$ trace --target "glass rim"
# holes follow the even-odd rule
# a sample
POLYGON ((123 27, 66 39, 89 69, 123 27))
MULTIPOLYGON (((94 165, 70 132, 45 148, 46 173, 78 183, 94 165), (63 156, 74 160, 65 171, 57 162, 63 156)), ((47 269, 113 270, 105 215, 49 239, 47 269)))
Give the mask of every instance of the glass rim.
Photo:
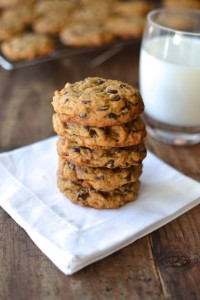
POLYGON ((147 21, 152 25, 157 27, 158 28, 169 31, 171 32, 196 36, 200 36, 200 32, 184 31, 176 29, 171 28, 163 25, 161 25, 152 19, 152 16, 161 13, 176 13, 181 15, 183 12, 191 14, 199 15, 199 20, 200 18, 200 10, 195 9, 183 8, 159 8, 157 9, 151 10, 147 15, 147 21))

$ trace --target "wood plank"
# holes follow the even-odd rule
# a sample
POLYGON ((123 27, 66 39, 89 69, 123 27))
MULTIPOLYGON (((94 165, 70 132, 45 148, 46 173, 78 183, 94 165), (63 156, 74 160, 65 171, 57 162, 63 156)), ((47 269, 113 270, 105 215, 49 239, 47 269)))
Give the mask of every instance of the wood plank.
MULTIPOLYGON (((200 205, 177 219, 151 234, 151 239, 153 254, 158 269, 158 273, 167 297, 170 299, 199 299, 200 291, 200 287, 198 283, 200 278, 200 217, 200 205)), ((167 163, 171 165, 186 175, 200 181, 200 144, 187 147, 176 147, 163 144, 155 140, 148 136, 147 141, 148 148, 167 163)))
POLYGON ((200 280, 200 236, 199 232, 200 224, 200 205, 194 209, 160 229, 151 234, 151 239, 154 258, 158 269, 159 276, 166 294, 169 299, 190 299, 192 300, 199 299, 200 291, 199 278, 200 280))
POLYGON ((152 152, 164 161, 186 175, 198 181, 200 181, 200 144, 187 146, 173 146, 161 143, 162 142, 157 141, 149 136, 148 136, 146 140, 146 144, 149 150, 152 152))
POLYGON ((46 299, 51 300, 60 299, 73 299, 77 300, 82 299, 86 300, 99 299, 133 299, 137 300, 144 299, 164 299, 162 288, 151 251, 151 247, 149 237, 143 238, 108 257, 87 267, 75 274, 69 277, 64 275, 48 260, 28 237, 26 233, 1 209, 0 214, 1 242, 0 247, 4 250, 0 252, 1 269, 0 276, 0 293, 1 299, 21 299, 19 300, 34 299, 42 300, 46 299))

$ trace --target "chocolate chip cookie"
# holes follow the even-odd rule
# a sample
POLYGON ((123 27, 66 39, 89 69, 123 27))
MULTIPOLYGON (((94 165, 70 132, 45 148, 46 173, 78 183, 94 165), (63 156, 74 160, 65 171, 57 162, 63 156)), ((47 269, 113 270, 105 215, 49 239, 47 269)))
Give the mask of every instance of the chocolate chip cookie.
POLYGON ((35 0, 0 0, 0 8, 15 7, 19 5, 24 5, 29 6, 27 5, 32 6, 35 2, 35 0))
POLYGON ((13 22, 13 20, 17 20, 28 26, 30 26, 32 23, 34 19, 34 14, 33 16, 32 8, 29 6, 24 5, 26 6, 13 7, 2 10, 1 17, 2 20, 10 20, 10 22, 13 22))
POLYGON ((116 37, 127 40, 132 38, 137 39, 141 38, 142 36, 146 20, 145 17, 135 17, 117 16, 112 16, 106 20, 105 24, 105 28, 115 35, 116 37))
POLYGON ((23 21, 20 20, 15 18, 16 19, 2 19, 4 18, 0 19, 0 42, 8 40, 14 36, 18 34, 20 34, 24 32, 26 25, 23 21))
POLYGON ((38 18, 34 21, 33 28, 35 32, 40 33, 48 34, 52 36, 54 36, 58 35, 68 22, 68 16, 66 15, 60 14, 62 15, 53 14, 49 14, 51 15, 45 15, 38 18))
POLYGON ((163 0, 162 2, 162 6, 165 7, 170 8, 174 7, 178 9, 179 8, 185 8, 200 9, 200 4, 199 0, 189 0, 191 1, 185 0, 181 0, 177 1, 173 0, 163 0))
POLYGON ((53 41, 48 37, 41 34, 28 33, 14 37, 11 39, 2 43, 1 48, 2 53, 9 59, 12 61, 25 60, 23 59, 30 60, 36 57, 40 57, 49 54, 53 51, 55 46, 53 41))
POLYGON ((36 17, 38 17, 43 15, 47 16, 48 14, 49 16, 57 14, 57 15, 61 15, 65 14, 67 16, 69 12, 71 12, 76 6, 76 4, 71 1, 50 0, 44 0, 46 1, 37 1, 34 7, 34 13, 36 17))
POLYGON ((76 123, 85 126, 93 126, 100 127, 118 125, 128 122, 137 117, 144 109, 143 101, 138 90, 128 84, 122 82, 117 80, 112 80, 96 77, 92 78, 90 77, 72 84, 68 82, 61 91, 56 91, 54 95, 52 104, 56 112, 62 115, 62 120, 66 122, 76 123))
POLYGON ((133 1, 117 1, 113 6, 113 14, 116 14, 121 16, 130 17, 135 17, 146 16, 146 15, 150 10, 154 8, 153 4, 148 2, 149 1, 135 0, 133 1))
POLYGON ((115 147, 125 147, 140 144, 142 143, 144 138, 146 135, 146 128, 145 124, 139 116, 131 122, 120 125, 104 127, 82 126, 78 124, 70 123, 65 123, 61 121, 58 114, 53 114, 53 123, 54 129, 58 135, 67 137, 71 142, 77 142, 81 146, 85 146, 91 148, 102 148, 109 149, 115 147))
POLYGON ((68 46, 81 47, 96 47, 105 45, 110 43, 114 41, 115 38, 113 34, 105 29, 101 26, 97 25, 93 25, 85 23, 81 24, 77 23, 76 24, 72 24, 67 26, 61 30, 60 35, 60 39, 63 44, 68 46))
POLYGON ((92 168, 81 166, 83 167, 77 166, 64 160, 65 159, 59 158, 59 165, 58 174, 62 177, 72 181, 77 182, 84 187, 91 187, 97 190, 110 191, 119 187, 125 184, 137 181, 142 172, 142 164, 135 165, 128 168, 117 168, 113 169, 103 168, 92 168))
POLYGON ((133 165, 140 164, 146 156, 146 149, 144 143, 138 145, 127 147, 104 149, 99 148, 93 149, 88 148, 79 146, 76 142, 72 142, 64 137, 60 137, 57 143, 57 149, 59 156, 63 158, 69 162, 78 166, 85 166, 95 168, 99 167, 114 168, 127 168, 133 165))
POLYGON ((58 177, 57 183, 59 188, 62 193, 68 197, 71 202, 78 204, 82 206, 87 206, 92 207, 97 209, 108 208, 117 208, 127 203, 132 202, 136 200, 140 185, 139 180, 134 183, 130 183, 108 192, 104 191, 98 191, 92 188, 85 188, 78 184, 69 180, 58 177))

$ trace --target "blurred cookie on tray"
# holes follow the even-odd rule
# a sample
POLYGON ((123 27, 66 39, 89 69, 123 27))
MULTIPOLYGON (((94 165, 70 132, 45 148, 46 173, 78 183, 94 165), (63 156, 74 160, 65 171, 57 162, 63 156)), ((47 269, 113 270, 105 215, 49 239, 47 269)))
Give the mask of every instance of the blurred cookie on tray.
MULTIPOLYGON (((56 47, 54 49, 58 51, 61 50, 68 49, 68 46, 79 48, 95 48, 111 44, 118 40, 137 40, 141 38, 144 27, 146 14, 154 7, 149 1, 141 0, 126 1, 114 0, 98 0, 94 1, 90 0, 81 0, 77 1, 63 0, 0 0, 0 41, 8 41, 16 36, 18 40, 10 41, 9 48, 14 49, 15 45, 19 46, 19 35, 24 34, 43 34, 54 39, 56 47)), ((28 55, 29 58, 25 58, 27 55, 16 55, 12 60, 30 60, 39 56, 34 56, 28 55)), ((6 59, 10 60, 10 51, 4 49, 1 53, 6 59)), ((23 49, 28 44, 24 42, 20 42, 23 43, 23 49)), ((9 47, 1 46, 1 49, 9 47)), ((58 52, 56 57, 60 56, 58 52)))
POLYGON ((155 7, 156 6, 152 3, 148 1, 138 0, 134 0, 136 1, 116 1, 116 2, 113 6, 113 14, 116 14, 120 16, 127 17, 145 17, 147 13, 155 7))
POLYGON ((37 0, 0 0, 0 8, 5 8, 12 7, 20 5, 25 6, 23 5, 28 5, 32 6, 37 0))
POLYGON ((6 9, 3 10, 1 16, 1 20, 6 20, 12 22, 13 20, 17 20, 23 23, 27 26, 30 26, 34 20, 34 15, 32 11, 32 8, 29 6, 23 5, 25 6, 10 7, 6 9))
POLYGON ((115 40, 115 36, 109 31, 102 27, 97 25, 93 25, 85 23, 86 24, 72 24, 63 28, 60 33, 60 39, 63 44, 67 46, 82 47, 95 47, 100 46, 107 45, 111 43, 115 40))
POLYGON ((0 19, 0 42, 7 40, 8 40, 13 37, 23 32, 24 32, 26 26, 24 22, 18 19, 0 19))
POLYGON ((198 0, 178 0, 180 1, 172 0, 163 0, 162 2, 162 6, 168 8, 185 8, 196 9, 200 9, 200 1, 198 0))
POLYGON ((25 60, 30 60, 35 58, 44 56, 49 54, 54 50, 55 46, 55 45, 52 39, 45 35, 33 33, 27 33, 17 36, 16 36, 7 41, 4 41, 1 45, 1 49, 2 53, 12 61, 25 60))
POLYGON ((118 16, 115 16, 108 18, 105 23, 105 28, 110 32, 117 38, 128 40, 135 38, 136 39, 140 39, 142 36, 145 24, 145 18, 143 17, 133 17, 135 18, 128 17, 118 16))
POLYGON ((55 14, 44 15, 36 19, 33 24, 33 30, 38 33, 42 33, 57 37, 59 35, 62 30, 68 23, 68 16, 64 14, 59 15, 54 13, 55 14))
POLYGON ((61 14, 67 14, 76 7, 76 5, 73 1, 67 0, 37 0, 34 6, 34 13, 36 17, 42 16, 42 15, 61 14))

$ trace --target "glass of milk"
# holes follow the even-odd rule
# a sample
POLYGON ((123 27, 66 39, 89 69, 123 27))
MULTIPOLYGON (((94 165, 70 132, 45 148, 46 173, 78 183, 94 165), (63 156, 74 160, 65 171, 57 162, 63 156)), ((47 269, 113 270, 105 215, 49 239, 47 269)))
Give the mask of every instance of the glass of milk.
POLYGON ((200 10, 180 9, 168 9, 162 9, 152 10, 147 16, 147 20, 142 42, 140 56, 140 68, 139 73, 140 91, 144 101, 145 107, 144 118, 146 122, 149 134, 160 141, 176 145, 186 145, 200 143, 200 10))

